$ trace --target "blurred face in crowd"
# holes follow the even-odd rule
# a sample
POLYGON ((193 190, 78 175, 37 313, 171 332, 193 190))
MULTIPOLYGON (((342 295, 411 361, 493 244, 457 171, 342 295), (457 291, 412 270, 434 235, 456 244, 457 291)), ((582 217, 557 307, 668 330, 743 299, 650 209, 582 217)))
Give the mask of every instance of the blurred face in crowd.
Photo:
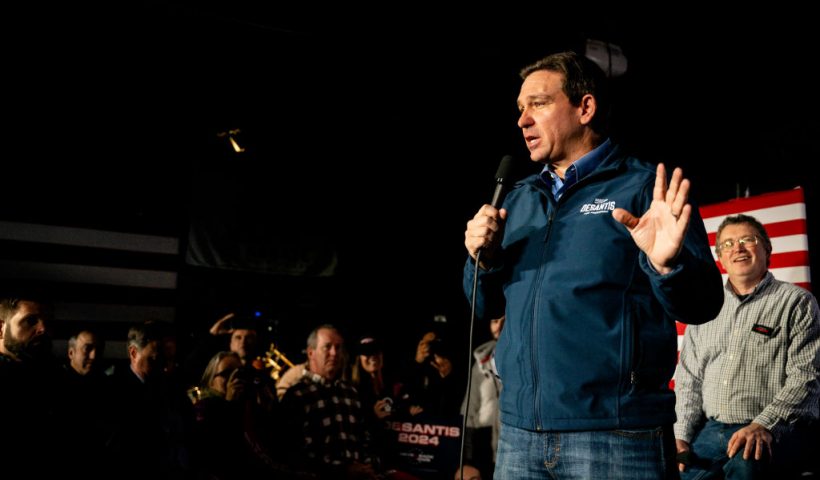
POLYGON ((501 316, 503 317, 492 319, 490 322, 490 329, 492 337, 497 340, 499 337, 503 328, 504 323, 505 319, 505 316, 501 316))
POLYGON ((47 334, 46 326, 51 317, 51 312, 44 306, 35 302, 22 300, 17 305, 16 310, 5 319, 0 319, 0 352, 17 360, 23 360, 27 358, 40 358, 49 354, 51 346, 47 334))
POLYGON ((75 346, 68 348, 68 355, 72 369, 81 375, 86 375, 94 369, 99 347, 96 337, 93 333, 84 330, 77 335, 75 346))
POLYGON ((331 380, 336 379, 341 372, 343 365, 343 339, 339 333, 334 330, 323 328, 318 330, 317 335, 317 344, 315 348, 309 346, 307 351, 310 371, 326 379, 331 380))
POLYGON ((245 329, 235 329, 231 336, 230 350, 238 354, 243 361, 244 362, 256 355, 255 354, 257 342, 257 334, 255 330, 245 329))
POLYGON ((159 346, 158 341, 154 340, 149 342, 141 351, 134 345, 129 346, 129 355, 132 369, 143 381, 157 371, 159 360, 159 346))
POLYGON ((379 352, 369 355, 360 355, 359 357, 363 370, 367 372, 371 375, 374 375, 381 370, 383 363, 383 352, 379 352))

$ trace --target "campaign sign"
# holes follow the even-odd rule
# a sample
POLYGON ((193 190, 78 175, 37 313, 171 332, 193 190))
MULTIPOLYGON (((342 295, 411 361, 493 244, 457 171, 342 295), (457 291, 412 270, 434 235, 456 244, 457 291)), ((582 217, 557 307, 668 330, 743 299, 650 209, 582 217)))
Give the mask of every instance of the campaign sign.
POLYGON ((387 431, 387 438, 390 444, 387 450, 391 452, 389 456, 388 463, 395 468, 424 477, 427 474, 454 472, 458 467, 462 418, 461 416, 445 417, 420 416, 421 418, 412 417, 402 420, 389 420, 384 424, 387 431))

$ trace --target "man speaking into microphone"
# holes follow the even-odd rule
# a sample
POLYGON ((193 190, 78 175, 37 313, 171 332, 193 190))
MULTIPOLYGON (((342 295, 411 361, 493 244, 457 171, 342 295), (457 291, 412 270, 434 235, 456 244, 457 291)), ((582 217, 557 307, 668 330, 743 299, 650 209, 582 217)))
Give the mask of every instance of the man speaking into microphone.
POLYGON ((464 275, 464 288, 469 298, 477 275, 476 316, 490 319, 506 314, 506 324, 497 345, 495 360, 503 387, 500 400, 501 426, 494 480, 561 479, 660 479, 677 477, 673 431, 675 395, 667 386, 674 372, 677 348, 676 320, 697 325, 716 318, 723 300, 721 276, 712 257, 702 219, 688 202, 689 182, 677 168, 668 180, 664 165, 653 166, 628 155, 607 136, 609 101, 605 74, 595 63, 570 51, 549 56, 521 70, 518 123, 533 161, 545 164, 542 171, 517 183, 498 208, 484 204, 467 224, 464 241, 469 254, 464 275))

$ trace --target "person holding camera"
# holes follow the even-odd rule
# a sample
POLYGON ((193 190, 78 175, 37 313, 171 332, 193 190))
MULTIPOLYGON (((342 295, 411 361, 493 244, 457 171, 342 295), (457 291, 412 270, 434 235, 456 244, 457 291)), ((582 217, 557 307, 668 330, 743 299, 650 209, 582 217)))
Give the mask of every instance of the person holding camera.
POLYGON ((426 331, 419 341, 416 352, 415 363, 408 367, 404 373, 406 377, 406 402, 409 406, 409 413, 423 420, 428 419, 454 418, 460 415, 460 408, 466 389, 466 379, 457 374, 457 356, 455 346, 450 340, 449 330, 442 327, 435 327, 426 331))
POLYGON ((259 397, 266 384, 255 381, 257 377, 252 368, 244 366, 238 353, 230 351, 221 351, 213 356, 206 367, 198 388, 193 410, 192 458, 197 475, 225 480, 267 477, 289 479, 316 478, 305 472, 296 470, 287 465, 278 455, 276 449, 276 429, 279 418, 272 409, 279 403, 268 405, 260 402, 259 397))

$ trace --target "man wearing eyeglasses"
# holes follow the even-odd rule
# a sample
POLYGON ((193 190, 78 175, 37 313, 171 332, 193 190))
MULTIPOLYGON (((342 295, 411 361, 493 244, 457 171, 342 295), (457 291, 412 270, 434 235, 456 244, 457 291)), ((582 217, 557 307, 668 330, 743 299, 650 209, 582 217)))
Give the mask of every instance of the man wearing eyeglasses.
POLYGON ((811 293, 790 283, 776 280, 768 270, 773 245, 763 225, 752 216, 740 215, 727 217, 717 229, 716 254, 729 276, 724 288, 724 302, 720 314, 711 322, 687 327, 676 374, 677 422, 674 427, 681 479, 728 478, 783 478, 800 464, 800 449, 806 447, 812 438, 809 425, 817 421, 820 398, 820 318, 817 301, 811 293))

